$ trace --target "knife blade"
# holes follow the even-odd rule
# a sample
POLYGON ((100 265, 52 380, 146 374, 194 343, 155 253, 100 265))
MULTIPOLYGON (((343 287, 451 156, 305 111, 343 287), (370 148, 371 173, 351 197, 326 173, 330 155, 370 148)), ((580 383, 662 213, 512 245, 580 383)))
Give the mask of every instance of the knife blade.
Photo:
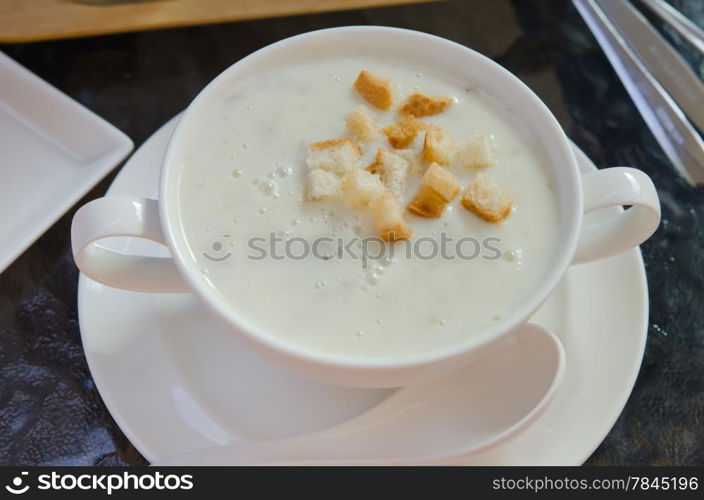
POLYGON ((641 0, 642 3, 649 8, 664 21, 674 28, 682 37, 704 54, 704 31, 672 6, 663 0, 641 0))
POLYGON ((598 5, 651 72, 690 119, 700 130, 704 130, 704 84, 692 70, 688 64, 637 9, 627 0, 596 0, 598 5))

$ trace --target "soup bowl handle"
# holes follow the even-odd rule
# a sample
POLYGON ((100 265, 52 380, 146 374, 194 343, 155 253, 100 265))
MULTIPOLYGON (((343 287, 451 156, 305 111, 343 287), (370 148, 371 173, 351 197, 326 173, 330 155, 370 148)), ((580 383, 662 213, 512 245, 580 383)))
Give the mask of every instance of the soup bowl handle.
POLYGON ((127 196, 115 196, 93 200, 79 209, 74 216, 71 229, 71 240, 74 259, 81 272, 93 280, 112 287, 143 292, 166 293, 189 292, 189 288, 179 272, 172 258, 145 256, 123 253, 100 245, 98 241, 110 237, 127 236, 147 239, 165 245, 159 214, 159 206, 157 200, 127 196))
POLYGON ((602 259, 626 251, 639 245, 654 233, 660 222, 660 205, 658 195, 650 177, 640 170, 626 167, 614 167, 588 173, 582 176, 584 206, 583 211, 587 213, 602 208, 626 205, 632 205, 628 210, 613 212, 606 216, 584 221, 573 263, 577 264, 602 259))

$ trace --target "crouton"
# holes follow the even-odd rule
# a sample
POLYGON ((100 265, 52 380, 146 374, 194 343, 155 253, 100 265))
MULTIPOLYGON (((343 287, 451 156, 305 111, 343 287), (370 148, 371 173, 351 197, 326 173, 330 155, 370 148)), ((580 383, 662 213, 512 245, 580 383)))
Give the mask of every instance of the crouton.
POLYGON ((360 161, 362 152, 358 145, 352 140, 348 138, 342 138, 312 143, 309 146, 306 163, 310 170, 320 169, 326 171, 332 172, 341 177, 347 172, 356 168, 360 161))
POLYGON ((429 163, 434 162, 444 166, 449 165, 452 161, 455 155, 455 144, 453 138, 448 132, 441 128, 433 125, 429 125, 426 131, 422 153, 422 159, 429 163))
POLYGON ((422 179, 421 184, 416 194, 407 207, 407 210, 422 216, 432 218, 438 218, 443 214, 447 205, 457 194, 460 188, 459 183, 456 177, 448 171, 434 162, 427 170, 422 179))
POLYGON ((393 193, 387 192, 372 199, 369 204, 372 216, 379 236, 384 240, 390 242, 408 238, 412 236, 412 231, 403 219, 402 209, 398 199, 393 193))
POLYGON ((464 192, 461 202, 465 208, 488 222, 499 223, 506 219, 511 213, 513 203, 507 190, 486 174, 478 174, 464 192))
POLYGON ((399 110, 399 113, 416 117, 423 117, 438 114, 444 112, 452 103, 452 98, 445 96, 432 97, 419 93, 412 93, 399 110))
POLYGON ((393 148, 398 149, 403 149, 408 147, 415 139, 418 133, 426 126, 412 115, 407 115, 397 122, 386 127, 383 130, 393 148))
POLYGON ((409 174, 419 175, 423 175, 427 167, 423 162, 420 157, 419 153, 411 149, 400 149, 393 152, 397 155, 403 158, 408 162, 409 166, 409 174))
POLYGON ((341 189, 343 197, 350 206, 356 208, 366 207, 371 199, 384 193, 385 189, 378 175, 374 175, 364 170, 357 169, 347 173, 342 179, 341 189))
POLYGON ((354 83, 354 88, 372 105, 377 108, 384 110, 388 110, 392 106, 393 101, 391 85, 388 79, 374 75, 366 71, 362 70, 359 74, 354 83))
POLYGON ((365 169, 372 174, 379 174, 382 182, 386 188, 400 198, 405 191, 409 165, 405 159, 395 154, 380 148, 376 151, 375 161, 365 169))
POLYGON ((477 135, 473 137, 459 149, 456 160, 459 166, 474 169, 484 168, 492 165, 496 163, 495 152, 495 146, 491 137, 486 135, 477 135))
POLYGON ((357 140, 362 143, 368 143, 375 140, 380 135, 380 128, 376 121, 373 113, 366 105, 358 105, 352 112, 347 115, 346 120, 347 127, 357 140))
POLYGON ((341 185, 341 178, 332 172, 320 169, 313 169, 307 173, 307 200, 318 201, 332 199, 338 199, 342 196, 341 185))

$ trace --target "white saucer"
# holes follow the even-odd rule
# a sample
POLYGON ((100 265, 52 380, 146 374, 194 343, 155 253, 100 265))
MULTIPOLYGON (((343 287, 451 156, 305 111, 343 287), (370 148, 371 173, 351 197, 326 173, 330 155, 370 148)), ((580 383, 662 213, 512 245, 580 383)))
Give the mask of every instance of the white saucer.
MULTIPOLYGON (((116 422, 139 451, 151 462, 167 456, 218 444, 285 437, 329 426, 359 413, 384 399, 391 391, 334 388, 309 381, 265 361, 227 332, 226 328, 209 316, 191 295, 152 295, 112 289, 80 276, 78 297, 79 317, 84 347, 92 375, 101 395, 116 422)), ((620 414, 633 387, 643 355, 647 330, 648 307, 646 278, 640 252, 636 249, 615 258, 571 268, 563 281, 532 321, 552 329, 563 342, 567 357, 565 380, 550 408, 521 435, 462 463, 482 465, 577 465, 583 463, 604 438, 620 414)), ((153 197, 157 195, 160 160, 178 118, 174 118, 157 132, 134 154, 111 186, 108 195, 126 194, 153 197)), ((167 255, 166 250, 153 243, 127 238, 114 242, 114 247, 127 251, 167 255)), ((577 156, 584 171, 596 168, 579 150, 577 156)))

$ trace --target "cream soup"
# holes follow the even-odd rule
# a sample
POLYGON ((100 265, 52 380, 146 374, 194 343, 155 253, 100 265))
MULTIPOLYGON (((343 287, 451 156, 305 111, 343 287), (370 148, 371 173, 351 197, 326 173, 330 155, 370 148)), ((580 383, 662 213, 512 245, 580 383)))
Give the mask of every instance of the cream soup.
MULTIPOLYGON (((556 251, 559 212, 542 153, 512 120, 510 113, 475 90, 441 74, 398 61, 369 55, 364 58, 331 58, 279 67, 238 82, 227 99, 208 110, 203 123, 186 148, 179 178, 180 220, 193 259, 209 284, 244 318, 261 331, 299 347, 344 358, 369 359, 403 359, 451 347, 499 321, 530 295, 546 274, 556 251), (353 210, 340 201, 311 202, 305 199, 307 145, 311 142, 350 136, 344 117, 364 100, 351 86, 361 68, 390 78, 394 85, 394 105, 390 111, 374 111, 380 124, 386 125, 398 120, 396 109, 412 91, 451 96, 455 102, 446 112, 423 119, 449 131, 458 142, 478 134, 492 135, 497 163, 483 170, 506 187, 514 202, 513 213, 501 224, 490 224, 462 207, 457 196, 440 219, 426 219, 405 211, 404 217, 414 234, 409 240, 388 244, 360 239, 375 236, 372 219, 365 210, 353 210)), ((383 135, 377 143, 364 146, 363 166, 372 161, 377 146, 391 149, 383 135)), ((450 165, 464 189, 477 171, 450 165)), ((412 199, 420 178, 410 177, 404 201, 412 199)), ((411 147, 418 151, 422 146, 422 133, 411 147)))

